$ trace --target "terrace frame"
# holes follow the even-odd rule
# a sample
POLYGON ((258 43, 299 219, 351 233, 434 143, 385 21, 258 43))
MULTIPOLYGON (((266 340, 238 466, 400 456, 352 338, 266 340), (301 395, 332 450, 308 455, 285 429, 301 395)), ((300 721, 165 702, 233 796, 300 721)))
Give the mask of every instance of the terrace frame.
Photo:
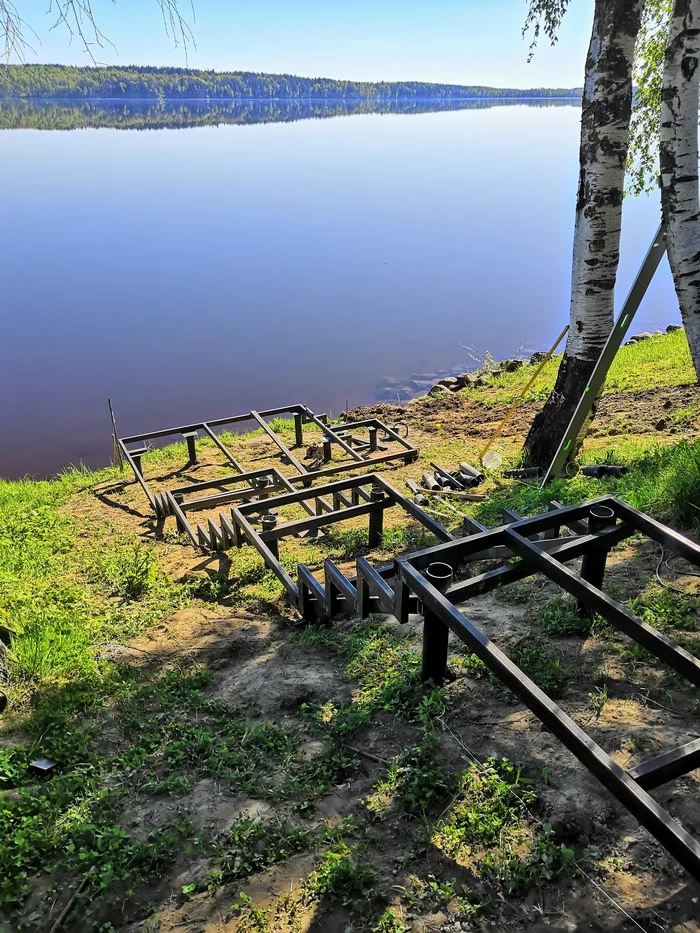
POLYGON ((231 521, 221 514, 224 543, 240 546, 245 540, 254 547, 285 588, 290 603, 298 608, 304 617, 319 621, 343 611, 352 614, 358 601, 369 610, 373 593, 360 584, 360 568, 374 580, 374 592, 377 579, 385 602, 391 592, 373 567, 362 557, 357 559, 358 577, 350 579, 344 576, 331 560, 324 560, 325 588, 313 575, 306 565, 298 564, 298 582, 294 581, 284 568, 279 558, 278 541, 286 537, 316 532, 325 526, 368 515, 368 545, 374 548, 380 543, 383 529, 383 512, 397 505, 443 542, 454 541, 453 535, 419 506, 396 490, 380 475, 372 473, 347 478, 321 486, 290 491, 284 494, 242 503, 231 510, 231 521), (300 504, 310 514, 309 518, 277 524, 274 510, 291 504, 300 504), (250 515, 261 515, 263 530, 257 530, 250 521, 250 515))
POLYGON ((625 771, 454 604, 540 572, 578 600, 581 611, 592 610, 600 613, 609 623, 655 655, 692 684, 700 688, 700 661, 601 591, 606 557, 611 546, 638 532, 700 568, 700 546, 611 495, 576 506, 554 508, 547 514, 516 520, 492 530, 479 531, 468 537, 396 559, 395 563, 394 613, 402 622, 407 620, 408 597, 418 600, 423 618, 423 679, 441 682, 446 675, 449 631, 458 636, 486 665, 632 814, 696 880, 700 880, 700 844, 646 792, 700 767, 700 739, 674 748, 625 771), (479 551, 502 546, 519 561, 459 582, 453 582, 455 570, 479 551), (581 534, 578 539, 534 538, 557 531, 562 524, 581 534), (575 556, 584 557, 580 575, 563 565, 575 556))
POLYGON ((326 415, 317 415, 306 405, 297 404, 260 411, 252 410, 247 413, 122 437, 115 435, 115 443, 119 454, 129 465, 137 481, 141 486, 151 507, 160 519, 175 514, 179 524, 196 546, 217 550, 216 540, 206 528, 193 529, 184 516, 185 509, 178 510, 173 504, 189 493, 248 481, 250 496, 256 491, 251 481, 266 475, 271 478, 274 486, 280 485, 288 489, 291 482, 309 485, 316 479, 399 460, 409 463, 417 459, 419 451, 392 428, 373 418, 329 426, 326 415), (187 443, 189 463, 197 463, 196 440, 200 431, 211 440, 237 472, 221 479, 192 484, 157 493, 151 489, 143 474, 141 460, 150 450, 148 442, 170 436, 181 436, 187 443), (252 420, 262 429, 279 450, 280 456, 296 470, 296 475, 286 478, 275 468, 259 471, 247 471, 212 429, 241 423, 252 420), (298 459, 286 443, 270 426, 265 419, 282 415, 293 415, 296 448, 304 447, 304 425, 313 424, 323 432, 323 460, 330 463, 333 445, 340 447, 350 458, 349 462, 336 464, 322 469, 310 470, 298 459), (379 431, 390 440, 399 444, 402 450, 371 456, 379 451, 386 451, 379 439, 379 431), (352 436, 352 430, 368 429, 368 442, 352 436), (131 450, 128 445, 141 445, 131 450))

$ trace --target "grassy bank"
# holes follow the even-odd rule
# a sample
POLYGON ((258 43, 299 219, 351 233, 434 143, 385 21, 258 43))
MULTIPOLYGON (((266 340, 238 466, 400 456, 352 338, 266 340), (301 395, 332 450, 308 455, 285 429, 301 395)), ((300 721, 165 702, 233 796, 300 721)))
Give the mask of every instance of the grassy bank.
MULTIPOLYGON (((418 682, 418 634, 371 621, 300 631, 284 605, 280 586, 251 547, 203 559, 169 526, 157 528, 137 487, 114 467, 97 472, 71 471, 52 481, 0 482, 0 686, 10 701, 0 720, 0 913, 0 930, 49 930, 67 906, 72 910, 64 929, 162 931, 215 911, 240 930, 295 930, 311 928, 399 931, 423 927, 434 914, 505 931, 525 928, 533 889, 576 900, 581 866, 602 880, 626 861, 618 840, 589 828, 590 846, 552 828, 552 788, 565 795, 570 764, 533 751, 544 739, 533 729, 527 741, 459 731, 476 716, 509 723, 514 706, 469 655, 454 651, 455 685, 424 693, 418 682), (488 744, 489 762, 480 769, 464 750, 488 744), (55 764, 48 777, 38 776, 29 763, 43 756, 55 764)), ((581 460, 625 464, 630 471, 621 478, 558 480, 544 491, 490 474, 483 504, 431 503, 453 529, 464 512, 495 524, 506 505, 528 515, 555 498, 569 504, 610 492, 692 534, 700 528, 700 401, 683 332, 622 348, 581 460)), ((688 716, 697 714, 697 695, 605 632, 583 631, 566 602, 536 582, 512 589, 511 604, 488 604, 491 616, 512 612, 493 636, 527 625, 510 646, 519 663, 578 712, 602 722, 614 704, 632 701, 619 685, 632 670, 654 702, 688 716), (592 681, 586 687, 571 673, 579 667, 592 681), (604 654, 618 666, 612 678, 604 654)), ((435 462, 477 461, 478 451, 532 371, 525 367, 483 387, 442 398, 417 400, 401 412, 421 453, 421 463, 386 471, 397 489, 435 462)), ((698 598, 659 588, 654 573, 657 555, 639 552, 611 572, 611 587, 648 620, 697 651, 698 598)), ((290 570, 299 558, 315 567, 328 555, 341 562, 363 552, 364 538, 350 531, 286 551, 290 570)), ((526 425, 554 382, 557 361, 549 365, 499 446, 505 466, 516 462, 526 425)), ((410 523, 388 522, 382 547, 387 556, 424 543, 410 523)), ((256 454, 263 432, 227 438, 236 455, 256 454)), ((149 455, 164 472, 183 461, 183 444, 149 455)), ((647 713, 633 712, 628 740, 641 748, 648 737, 634 731, 647 713)), ((679 879, 668 868, 657 889, 679 879)))

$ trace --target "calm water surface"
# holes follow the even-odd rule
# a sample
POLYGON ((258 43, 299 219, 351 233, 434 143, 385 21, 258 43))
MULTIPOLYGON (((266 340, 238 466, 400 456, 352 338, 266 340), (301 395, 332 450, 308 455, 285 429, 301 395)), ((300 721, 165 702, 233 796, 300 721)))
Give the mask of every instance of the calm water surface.
MULTIPOLYGON (((351 114, 301 120, 283 109, 263 120, 132 131, 121 128, 21 129, 15 111, 0 111, 0 177, 4 180, 0 232, 0 312, 2 316, 0 383, 0 476, 47 475, 70 463, 105 464, 112 453, 106 397, 114 400, 120 431, 127 434, 299 401, 336 414, 345 406, 415 393, 422 379, 473 366, 464 344, 500 356, 547 347, 566 322, 579 115, 578 107, 519 105, 428 112, 351 114)), ((627 202, 617 302, 620 306, 659 220, 654 198, 627 202)), ((634 330, 655 329, 679 318, 665 261, 639 312, 634 330)), ((25 125, 73 125, 54 118, 25 125)))

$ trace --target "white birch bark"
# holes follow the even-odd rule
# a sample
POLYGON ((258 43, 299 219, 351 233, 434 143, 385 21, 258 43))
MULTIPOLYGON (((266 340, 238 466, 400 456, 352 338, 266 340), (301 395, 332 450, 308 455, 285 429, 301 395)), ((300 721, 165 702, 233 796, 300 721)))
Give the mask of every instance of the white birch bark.
POLYGON ((582 105, 579 184, 576 201, 569 336, 553 392, 534 420, 524 445, 531 462, 544 467, 549 466, 585 386, 613 326, 614 290, 618 265, 625 169, 629 145, 632 98, 632 77, 634 46, 640 29, 643 0, 596 0, 592 33, 587 59, 582 105))
POLYGON ((700 193, 698 181, 698 117, 700 74, 700 0, 675 0, 665 52, 660 125, 660 155, 662 210, 670 266, 695 369, 700 381, 700 193))
POLYGON ((566 354, 580 360, 596 360, 613 326, 614 290, 619 258, 625 166, 629 146, 632 67, 635 41, 639 28, 643 0, 596 0, 593 29, 588 53, 582 106, 579 185, 576 208, 573 255, 569 334, 566 354))

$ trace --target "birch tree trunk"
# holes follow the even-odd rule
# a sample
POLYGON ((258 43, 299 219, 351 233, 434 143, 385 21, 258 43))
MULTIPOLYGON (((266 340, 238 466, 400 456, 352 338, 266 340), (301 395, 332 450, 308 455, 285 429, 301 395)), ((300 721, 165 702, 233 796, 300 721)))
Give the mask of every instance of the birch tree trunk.
POLYGON ((632 72, 635 41, 640 28, 643 0, 596 0, 592 33, 586 63, 582 107, 580 149, 580 170, 576 206, 573 254, 569 336, 553 392, 535 419, 525 442, 525 448, 534 464, 546 467, 551 462, 584 388, 613 326, 614 290, 618 265, 625 166, 629 144, 632 95, 632 72))
POLYGON ((698 180, 698 123, 700 68, 700 0, 675 0, 665 52, 662 92, 660 132, 660 162, 662 211, 670 266, 696 374, 700 381, 700 196, 698 180))

